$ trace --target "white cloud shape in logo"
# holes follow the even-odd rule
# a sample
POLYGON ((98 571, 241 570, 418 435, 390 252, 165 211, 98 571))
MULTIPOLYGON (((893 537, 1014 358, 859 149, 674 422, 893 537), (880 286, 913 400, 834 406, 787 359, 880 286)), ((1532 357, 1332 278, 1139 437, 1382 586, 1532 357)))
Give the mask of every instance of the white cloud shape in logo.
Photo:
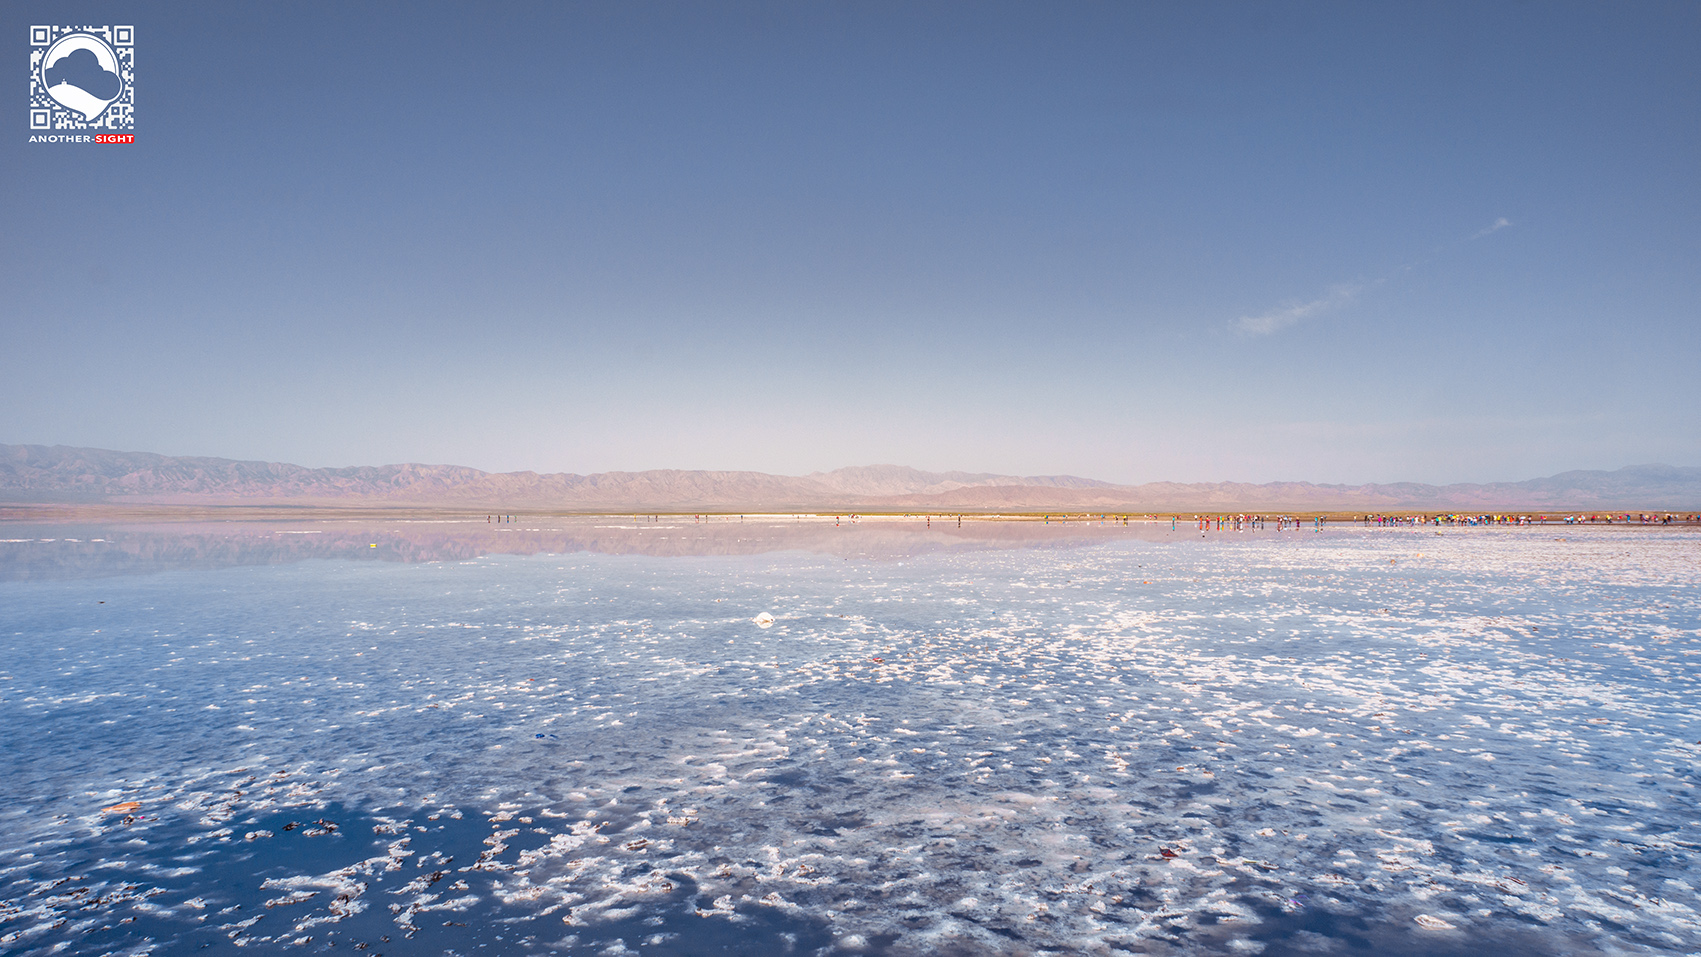
POLYGON ((92 121, 122 94, 122 84, 116 55, 101 39, 87 34, 73 34, 62 38, 51 46, 40 64, 42 86, 56 102, 92 121))

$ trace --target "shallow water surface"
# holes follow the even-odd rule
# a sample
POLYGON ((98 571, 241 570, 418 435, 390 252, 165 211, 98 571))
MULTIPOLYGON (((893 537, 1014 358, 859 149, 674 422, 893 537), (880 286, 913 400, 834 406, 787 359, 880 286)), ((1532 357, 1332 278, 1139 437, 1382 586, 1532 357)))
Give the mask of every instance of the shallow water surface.
POLYGON ((1701 534, 1635 529, 1358 529, 1251 534, 1111 526, 964 529, 765 521, 713 526, 585 521, 534 528, 231 524, 168 528, 0 527, 0 951, 19 954, 250 952, 695 954, 866 953, 1632 954, 1701 952, 1698 668, 1701 661, 1701 534))

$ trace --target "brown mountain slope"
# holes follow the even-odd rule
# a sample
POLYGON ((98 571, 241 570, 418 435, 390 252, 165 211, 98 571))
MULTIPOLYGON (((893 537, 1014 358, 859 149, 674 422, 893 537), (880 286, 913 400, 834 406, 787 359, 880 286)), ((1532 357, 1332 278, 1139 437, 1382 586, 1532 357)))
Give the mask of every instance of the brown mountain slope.
POLYGON ((1306 483, 1157 483, 1123 486, 1070 476, 1023 477, 961 472, 931 473, 900 466, 868 466, 795 477, 745 471, 657 470, 591 474, 490 473, 460 466, 409 464, 321 469, 278 463, 159 455, 60 446, 0 445, 0 500, 15 502, 102 502, 140 504, 222 505, 235 504, 432 506, 483 509, 554 509, 563 511, 874 509, 946 512, 1016 510, 1175 511, 1381 509, 1701 509, 1701 469, 1651 465, 1607 471, 1576 471, 1523 482, 1437 486, 1412 483, 1349 486, 1306 483))

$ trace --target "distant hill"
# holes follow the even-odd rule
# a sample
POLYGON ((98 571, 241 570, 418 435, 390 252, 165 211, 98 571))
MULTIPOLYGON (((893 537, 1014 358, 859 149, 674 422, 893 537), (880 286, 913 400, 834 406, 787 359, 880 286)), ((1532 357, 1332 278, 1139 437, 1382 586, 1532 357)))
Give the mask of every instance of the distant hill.
POLYGON ((983 473, 929 472, 893 465, 854 467, 796 477, 745 471, 656 470, 591 474, 491 473, 461 466, 409 464, 324 469, 278 463, 35 445, 0 445, 0 501, 19 503, 81 502, 196 505, 440 506, 445 507, 617 511, 643 509, 999 511, 1058 509, 1107 511, 1405 509, 1452 510, 1529 509, 1701 510, 1701 468, 1643 464, 1611 471, 1575 471, 1519 482, 1436 486, 1416 483, 1339 485, 1298 482, 1121 485, 1071 476, 1011 476, 983 473))
POLYGON ((1019 487, 1024 488, 1115 489, 1115 484, 1071 476, 1050 476, 1020 477, 981 473, 949 472, 934 474, 895 464, 843 468, 825 473, 813 473, 806 477, 844 495, 871 498, 937 494, 969 488, 1019 487))

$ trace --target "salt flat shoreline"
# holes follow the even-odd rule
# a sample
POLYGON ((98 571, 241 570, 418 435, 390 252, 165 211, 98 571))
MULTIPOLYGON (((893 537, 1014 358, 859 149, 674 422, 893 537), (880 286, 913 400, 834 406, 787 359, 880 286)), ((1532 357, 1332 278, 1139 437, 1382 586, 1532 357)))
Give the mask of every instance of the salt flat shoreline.
POLYGON ((471 521, 508 522, 571 519, 621 519, 639 521, 725 522, 775 520, 806 522, 1102 522, 1153 523, 1250 520, 1274 522, 1281 518, 1308 524, 1320 519, 1332 525, 1374 524, 1379 520, 1408 525, 1416 518, 1423 524, 1461 525, 1474 524, 1550 526, 1597 525, 1604 527, 1666 528, 1701 525, 1701 511, 1667 509, 1589 510, 1520 509, 1447 511, 1432 509, 1274 509, 1249 507, 1139 511, 1014 509, 940 512, 817 508, 752 510, 679 508, 610 510, 520 508, 501 512, 455 507, 350 505, 346 506, 277 504, 181 505, 92 503, 0 503, 0 523, 395 520, 408 521, 471 521))
POLYGON ((290 563, 314 559, 411 564, 495 557, 594 554, 678 558, 718 558, 797 552, 856 562, 902 562, 940 553, 1036 549, 1070 549, 1135 542, 1216 547, 1282 541, 1301 547, 1348 541, 1528 540, 1581 543, 1613 540, 1636 544, 1695 538, 1701 531, 1696 524, 1382 525, 1337 514, 1318 524, 1307 518, 1258 523, 1222 517, 1128 518, 1070 515, 1007 516, 839 515, 817 513, 528 515, 396 514, 271 512, 261 513, 180 513, 33 517, 29 520, 0 520, 0 581, 137 573, 160 567, 205 568, 290 563))

